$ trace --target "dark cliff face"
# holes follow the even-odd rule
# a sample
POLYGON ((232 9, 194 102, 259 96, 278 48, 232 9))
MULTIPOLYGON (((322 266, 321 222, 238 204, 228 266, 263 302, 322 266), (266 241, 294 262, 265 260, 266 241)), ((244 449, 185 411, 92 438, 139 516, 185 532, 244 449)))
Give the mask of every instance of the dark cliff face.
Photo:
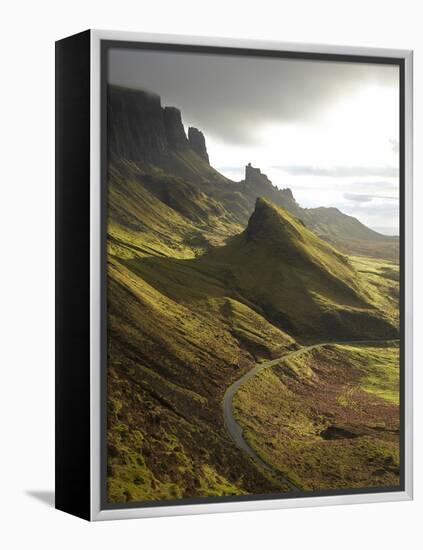
POLYGON ((149 162, 157 162, 165 154, 168 147, 168 142, 160 99, 158 95, 113 86, 109 86, 108 91, 108 145, 109 153, 131 160, 143 160, 149 162))
POLYGON ((218 186, 208 190, 220 199, 227 210, 241 216, 242 224, 253 210, 257 197, 264 197, 277 205, 286 209, 319 235, 325 236, 332 240, 338 238, 368 240, 383 239, 384 237, 369 229, 356 219, 335 209, 324 208, 304 209, 299 206, 290 189, 280 189, 272 184, 268 177, 249 163, 245 168, 244 186, 226 179, 210 166, 204 135, 197 128, 189 128, 187 137, 183 125, 180 111, 174 107, 162 107, 160 97, 156 94, 114 86, 108 86, 108 151, 110 156, 131 161, 152 164, 196 184, 215 182, 230 184, 222 196, 218 186), (230 194, 231 188, 235 194, 230 194))
POLYGON ((165 107, 163 111, 163 115, 166 134, 168 142, 170 148, 176 150, 183 150, 189 147, 189 144, 182 122, 181 114, 180 110, 174 107, 165 107))
POLYGON ((183 124, 180 110, 174 107, 162 107, 160 97, 155 94, 140 90, 134 90, 110 85, 108 89, 108 148, 109 154, 137 162, 146 162, 154 164, 160 164, 170 156, 172 152, 179 152, 190 149, 209 164, 204 135, 195 128, 189 128, 190 136, 188 140, 183 124))
POLYGON ((248 185, 248 183, 258 185, 267 185, 272 186, 272 183, 265 174, 262 174, 260 169, 252 166, 250 162, 245 168, 245 181, 248 185))
POLYGON ((254 197, 263 196, 274 202, 274 203, 287 209, 296 216, 300 216, 301 210, 293 195, 291 190, 289 188, 281 189, 274 185, 272 183, 266 175, 262 173, 260 169, 253 167, 250 162, 245 168, 245 177, 246 191, 253 195, 254 197))
POLYGON ((203 133, 195 127, 189 127, 188 132, 188 137, 189 143, 192 149, 209 164, 209 157, 207 151, 205 139, 203 133))

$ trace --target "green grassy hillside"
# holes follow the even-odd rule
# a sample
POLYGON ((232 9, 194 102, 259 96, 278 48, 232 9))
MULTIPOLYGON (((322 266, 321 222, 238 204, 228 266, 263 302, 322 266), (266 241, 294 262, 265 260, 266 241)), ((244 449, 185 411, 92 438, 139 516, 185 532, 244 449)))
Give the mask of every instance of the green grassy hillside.
POLYGON ((189 261, 172 258, 154 258, 128 260, 126 264, 141 277, 176 301, 188 304, 192 307, 209 307, 210 299, 232 298, 252 309, 285 332, 303 342, 321 338, 329 340, 372 338, 392 338, 398 336, 394 305, 387 302, 374 286, 358 273, 349 259, 312 233, 301 222, 282 209, 260 198, 245 231, 229 240, 227 245, 211 249, 208 253, 189 261))
POLYGON ((227 245, 201 258, 198 262, 207 264, 210 257, 212 263, 229 266, 235 285, 245 298, 257 304, 270 320, 302 341, 309 338, 348 339, 364 337, 395 337, 397 333, 396 325, 397 321, 395 303, 383 308, 380 293, 355 268, 348 258, 305 227, 301 220, 263 199, 258 199, 255 210, 245 231, 227 245))
POLYGON ((205 312, 178 303, 157 291, 113 258, 109 267, 108 354, 108 414, 109 500, 116 502, 154 499, 265 492, 286 489, 265 478, 229 441, 223 425, 220 402, 227 383, 249 368, 257 357, 283 353, 293 342, 277 329, 271 327, 247 308, 229 302, 216 302, 205 312))
POLYGON ((393 344, 369 345, 333 345, 308 352, 289 360, 281 361, 280 366, 263 371, 240 389, 235 398, 236 415, 243 428, 247 440, 263 459, 287 476, 300 488, 306 491, 339 488, 399 486, 399 349, 393 344))
MULTIPOLYGON (((251 178, 243 182, 231 182, 210 166, 204 143, 196 153, 186 136, 178 109, 162 107, 158 96, 113 87, 109 92, 108 239, 107 333, 108 375, 107 414, 108 472, 108 501, 120 502, 282 492, 291 488, 261 468, 234 444, 225 427, 221 403, 228 387, 262 360, 277 359, 307 342, 397 338, 398 332, 398 267, 386 260, 374 261, 361 255, 374 244, 351 246, 357 255, 350 258, 326 241, 341 239, 339 227, 343 214, 313 219, 313 212, 300 208, 289 190, 279 190, 250 165, 251 178)), ((393 482, 398 468, 396 449, 397 349, 369 349, 334 346, 262 374, 236 395, 238 416, 248 431, 249 442, 272 464, 284 459, 284 468, 305 488, 368 484, 372 471, 380 485, 393 482), (361 477, 348 472, 367 458, 375 467, 366 466, 361 477), (271 420, 288 418, 289 434, 271 420), (354 434, 344 446, 335 436, 349 432, 354 434), (374 422, 386 415, 386 428, 374 422), (318 474, 319 460, 327 468, 318 474), (335 474, 326 475, 332 463, 335 474), (385 380, 382 365, 388 364, 385 380), (318 406, 318 414, 313 408, 313 398, 318 406)), ((353 234, 356 220, 351 219, 346 233, 353 234)))
MULTIPOLYGON (((142 217, 149 231, 129 226, 123 217, 110 225, 108 310, 109 326, 109 496, 112 501, 188 497, 288 490, 284 485, 262 472, 229 441, 222 418, 221 403, 225 389, 259 360, 281 356, 297 346, 294 339, 361 337, 389 337, 396 335, 395 320, 390 318, 384 299, 373 282, 359 275, 349 260, 305 228, 301 221, 266 201, 260 199, 246 230, 223 246, 213 247, 198 257, 199 250, 189 246, 186 236, 194 229, 187 220, 175 211, 169 217, 168 206, 134 182, 127 187, 134 192, 132 206, 147 207, 154 215, 142 217), (377 298, 384 307, 383 313, 378 307, 377 298)), ((110 192, 118 193, 118 184, 110 192)), ((122 200, 115 195, 115 204, 122 200)))
POLYGON ((126 193, 122 195, 118 176, 113 174, 113 184, 110 189, 115 205, 109 228, 108 269, 108 472, 109 499, 113 502, 140 500, 281 491, 288 490, 284 485, 266 477, 231 443, 225 430, 221 410, 221 400, 227 384, 252 367, 258 359, 278 356, 295 347, 295 341, 252 309, 223 293, 210 290, 220 283, 213 279, 204 279, 194 296, 172 295, 174 285, 182 290, 190 287, 185 268, 201 250, 186 237, 198 229, 136 182, 127 182, 126 193), (144 221, 142 226, 130 225, 128 212, 144 221), (185 269, 169 271, 166 266, 170 260, 185 269), (161 260, 163 270, 157 269, 154 262, 161 260))

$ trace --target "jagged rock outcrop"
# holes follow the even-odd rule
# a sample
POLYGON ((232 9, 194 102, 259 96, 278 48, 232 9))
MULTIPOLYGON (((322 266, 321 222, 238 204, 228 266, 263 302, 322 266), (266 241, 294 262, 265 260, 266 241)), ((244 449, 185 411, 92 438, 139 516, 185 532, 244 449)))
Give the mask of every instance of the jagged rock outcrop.
POLYGON ((254 200, 259 196, 265 197, 277 204, 285 208, 295 215, 301 217, 301 209, 295 199, 292 192, 289 188, 280 189, 271 182, 266 174, 262 173, 260 169, 252 166, 249 162, 245 168, 245 178, 246 190, 248 193, 253 195, 254 200))
POLYGON ((205 139, 204 135, 201 131, 194 127, 189 127, 188 132, 188 137, 189 143, 192 149, 202 158, 209 164, 209 157, 207 151, 205 139))
POLYGON ((146 162, 161 165, 168 159, 172 152, 190 151, 195 153, 209 164, 204 134, 196 128, 189 128, 189 139, 187 136, 183 124, 180 110, 170 106, 162 107, 159 95, 142 90, 136 90, 110 85, 108 89, 108 146, 109 154, 137 162, 146 162))
POLYGON ((115 86, 109 86, 108 91, 108 145, 109 153, 118 157, 133 160, 143 160, 149 162, 158 162, 165 155, 168 148, 168 143, 160 97, 156 94, 123 88, 115 86))
POLYGON ((163 115, 166 134, 168 142, 170 148, 176 150, 183 150, 189 147, 189 143, 185 131, 183 124, 180 110, 175 107, 165 107, 163 110, 163 115))
POLYGON ((289 188, 285 188, 281 190, 283 192, 287 199, 289 199, 295 201, 295 199, 291 189, 289 188))
POLYGON ((245 168, 245 181, 235 182, 227 179, 210 165, 204 136, 200 130, 190 127, 186 135, 179 109, 172 107, 162 107, 160 97, 156 94, 141 90, 136 90, 110 85, 108 89, 108 152, 110 157, 155 165, 176 177, 180 177, 197 186, 201 186, 217 200, 243 224, 254 209, 256 199, 261 196, 286 209, 316 233, 336 244, 339 239, 367 241, 384 240, 389 239, 368 228, 355 218, 347 215, 334 208, 301 208, 295 199, 290 189, 281 189, 274 185, 266 175, 249 163, 245 168))
POLYGON ((272 186, 272 183, 265 174, 262 174, 260 169, 252 166, 251 163, 248 163, 245 168, 245 182, 255 184, 272 186))

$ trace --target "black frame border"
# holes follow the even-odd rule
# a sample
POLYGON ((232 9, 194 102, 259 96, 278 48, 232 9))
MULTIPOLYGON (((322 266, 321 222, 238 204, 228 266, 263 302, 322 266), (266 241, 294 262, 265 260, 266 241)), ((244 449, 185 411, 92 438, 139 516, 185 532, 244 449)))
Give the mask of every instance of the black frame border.
POLYGON ((90 203, 90 142, 91 122, 90 117, 91 31, 83 32, 55 42, 55 299, 55 507, 59 509, 87 520, 91 519, 90 422, 90 402, 91 398, 90 375, 90 203))

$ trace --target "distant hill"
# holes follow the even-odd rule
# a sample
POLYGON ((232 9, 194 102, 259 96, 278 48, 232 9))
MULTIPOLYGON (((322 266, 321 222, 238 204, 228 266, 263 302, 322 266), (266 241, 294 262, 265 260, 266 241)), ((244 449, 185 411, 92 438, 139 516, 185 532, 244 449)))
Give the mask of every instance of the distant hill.
POLYGON ((260 169, 255 168, 248 164, 245 170, 245 177, 244 181, 246 194, 254 201, 258 196, 265 197, 301 219, 310 229, 323 238, 334 241, 346 239, 350 240, 375 241, 379 243, 383 241, 394 242, 392 238, 384 236, 369 228, 353 217, 343 213, 339 209, 331 207, 303 208, 298 204, 289 188, 280 189, 273 185, 266 175, 261 173, 260 169))
POLYGON ((218 263, 231 271, 231 280, 235 280, 235 288, 249 301, 256 304, 270 321, 297 338, 304 339, 325 336, 328 340, 356 337, 394 337, 397 333, 394 323, 377 308, 372 292, 356 271, 346 256, 318 237, 306 227, 302 220, 293 216, 286 210, 258 197, 255 209, 244 232, 234 238, 224 247, 215 250, 209 255, 203 256, 200 261, 218 263))

